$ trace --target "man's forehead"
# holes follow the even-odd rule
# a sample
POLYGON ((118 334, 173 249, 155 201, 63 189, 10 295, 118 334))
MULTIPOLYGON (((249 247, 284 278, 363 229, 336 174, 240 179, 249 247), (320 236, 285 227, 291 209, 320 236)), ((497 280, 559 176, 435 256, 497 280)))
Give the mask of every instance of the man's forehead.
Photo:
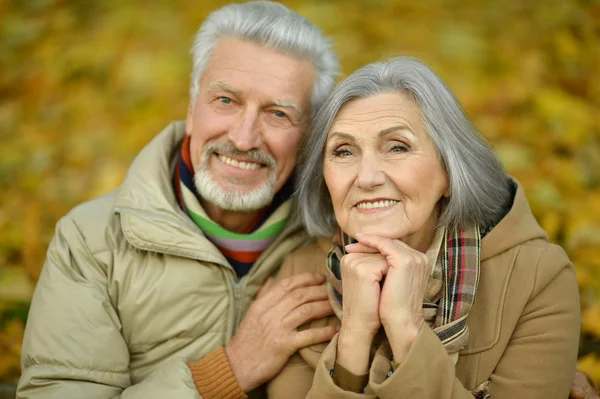
POLYGON ((300 96, 307 96, 309 102, 316 71, 314 65, 309 61, 301 59, 294 55, 271 49, 250 41, 233 38, 223 38, 218 40, 217 44, 210 57, 209 63, 201 79, 204 83, 205 90, 218 82, 229 87, 220 87, 234 93, 233 89, 246 93, 257 90, 266 93, 274 93, 270 96, 279 101, 292 101, 296 103, 304 100, 300 96))

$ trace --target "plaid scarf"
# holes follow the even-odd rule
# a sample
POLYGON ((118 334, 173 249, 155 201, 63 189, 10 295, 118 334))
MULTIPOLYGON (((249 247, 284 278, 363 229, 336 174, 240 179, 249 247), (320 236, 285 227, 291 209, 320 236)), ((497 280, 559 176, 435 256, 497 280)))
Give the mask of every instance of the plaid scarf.
MULTIPOLYGON (((477 288, 479 282, 481 238, 479 228, 475 226, 471 228, 449 231, 445 229, 438 229, 435 234, 431 245, 426 254, 433 267, 427 286, 423 306, 425 321, 435 332, 455 364, 458 359, 458 353, 467 343, 469 334, 466 320, 470 309, 474 302, 477 288)), ((340 259, 346 254, 345 245, 356 242, 339 229, 334 239, 333 247, 327 258, 329 297, 332 306, 338 318, 342 319, 342 309, 343 303, 340 259)))

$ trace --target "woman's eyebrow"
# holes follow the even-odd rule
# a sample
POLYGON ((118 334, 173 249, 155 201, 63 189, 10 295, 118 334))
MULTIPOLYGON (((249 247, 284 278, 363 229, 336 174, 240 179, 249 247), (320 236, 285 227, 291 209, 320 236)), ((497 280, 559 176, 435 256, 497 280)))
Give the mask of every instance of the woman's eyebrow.
POLYGON ((342 139, 354 141, 354 136, 351 135, 351 134, 339 132, 334 132, 330 134, 327 139, 329 141, 330 139, 338 137, 342 139))
POLYGON ((414 132, 407 126, 405 125, 397 125, 381 130, 378 134, 378 138, 382 138, 389 134, 396 132, 400 130, 405 131, 415 136, 414 132))

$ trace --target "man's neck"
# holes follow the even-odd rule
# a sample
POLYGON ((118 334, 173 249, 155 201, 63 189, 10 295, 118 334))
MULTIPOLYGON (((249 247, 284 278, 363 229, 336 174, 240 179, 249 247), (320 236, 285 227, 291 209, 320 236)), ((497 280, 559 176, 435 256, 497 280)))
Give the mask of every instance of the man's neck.
POLYGON ((222 209, 215 205, 204 200, 201 200, 201 204, 207 215, 214 223, 216 223, 223 228, 234 233, 242 234, 259 215, 260 211, 248 212, 243 212, 227 211, 222 209))

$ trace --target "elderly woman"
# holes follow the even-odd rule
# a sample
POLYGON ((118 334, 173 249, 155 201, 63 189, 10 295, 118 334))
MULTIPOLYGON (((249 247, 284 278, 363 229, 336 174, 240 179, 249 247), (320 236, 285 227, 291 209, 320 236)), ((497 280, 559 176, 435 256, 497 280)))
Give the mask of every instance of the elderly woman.
POLYGON ((470 123, 456 99, 436 74, 415 59, 398 58, 365 66, 345 79, 335 90, 318 115, 306 144, 299 184, 299 203, 306 228, 316 236, 334 237, 319 239, 316 244, 290 255, 282 267, 279 278, 306 271, 322 272, 328 276, 329 297, 337 317, 315 321, 312 325, 340 324, 339 332, 329 344, 307 348, 294 355, 279 376, 268 385, 271 398, 332 398, 336 397, 399 398, 567 398, 575 370, 580 320, 577 285, 574 268, 561 248, 551 243, 532 215, 521 185, 506 175, 502 165, 470 123))

